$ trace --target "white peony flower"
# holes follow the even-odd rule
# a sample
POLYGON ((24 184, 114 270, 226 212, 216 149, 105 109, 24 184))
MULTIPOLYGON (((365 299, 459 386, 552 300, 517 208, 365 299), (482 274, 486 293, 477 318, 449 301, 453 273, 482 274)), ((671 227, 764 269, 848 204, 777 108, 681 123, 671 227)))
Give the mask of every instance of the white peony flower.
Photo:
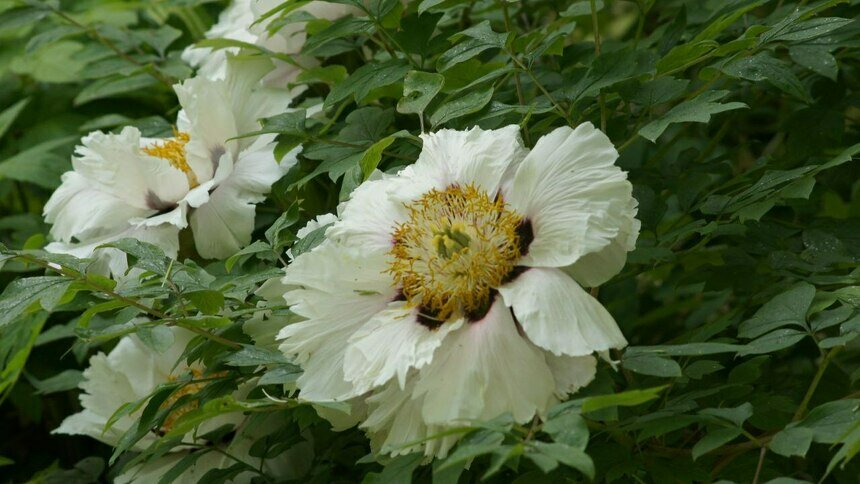
MULTIPOLYGON (((90 358, 90 365, 84 372, 85 380, 79 385, 83 392, 80 396, 82 411, 66 418, 53 433, 73 435, 86 435, 110 445, 117 445, 122 435, 134 425, 142 410, 119 418, 110 429, 104 430, 108 420, 123 404, 146 398, 161 384, 173 381, 191 374, 195 379, 213 377, 204 373, 204 368, 197 364, 190 366, 179 360, 187 344, 195 336, 192 332, 179 328, 171 328, 174 338, 174 344, 163 354, 158 354, 148 347, 135 335, 123 337, 109 354, 99 353, 90 358)), ((226 424, 236 425, 236 437, 228 444, 217 444, 217 449, 203 453, 175 482, 196 483, 209 469, 229 467, 236 462, 225 453, 259 468, 261 459, 249 456, 249 450, 254 441, 267 434, 259 427, 247 427, 244 416, 232 412, 205 422, 197 429, 197 434, 204 434, 226 424)), ((191 451, 186 445, 173 448, 169 454, 127 470, 117 478, 117 482, 155 482, 191 451)), ((299 473, 305 467, 294 460, 295 454, 306 454, 310 451, 301 444, 274 459, 267 459, 263 469, 271 476, 287 477, 299 473)), ((198 403, 192 400, 184 406, 173 411, 166 419, 162 427, 147 434, 134 446, 134 450, 143 450, 156 441, 160 432, 167 432, 180 416, 197 407, 198 403)), ((165 403, 172 405, 185 395, 192 395, 203 388, 205 383, 188 383, 172 394, 165 403)), ((183 440, 215 448, 190 433, 183 440)), ((239 478, 249 479, 254 473, 244 472, 239 478)))
POLYGON ((45 206, 45 219, 53 225, 51 233, 56 242, 48 245, 47 250, 83 257, 96 256, 101 272, 123 273, 126 268, 125 257, 115 249, 95 251, 98 246, 126 236, 159 245, 169 256, 176 256, 179 231, 190 223, 197 251, 205 258, 226 258, 249 243, 254 226, 255 204, 264 200, 271 187, 296 161, 297 148, 278 163, 274 156, 274 134, 233 139, 259 129, 259 119, 283 112, 291 102, 288 94, 260 87, 259 81, 272 67, 266 60, 233 59, 226 80, 190 79, 175 87, 183 110, 179 113, 175 137, 167 139, 143 139, 136 128, 126 127, 118 134, 92 133, 84 137, 72 160, 73 170, 63 175, 63 182, 45 206))
POLYGON ((595 353, 626 346, 626 341, 609 312, 581 287, 601 284, 620 271, 638 236, 637 205, 625 173, 613 164, 618 155, 609 139, 589 123, 574 129, 560 128, 541 138, 530 152, 522 146, 517 125, 495 130, 441 131, 423 136, 424 146, 418 161, 395 175, 361 184, 341 209, 339 219, 327 231, 327 240, 313 250, 298 256, 285 272, 286 299, 293 312, 306 319, 281 329, 282 350, 305 368, 298 382, 302 399, 320 402, 365 398, 370 411, 362 425, 385 452, 407 453, 423 446, 426 454, 444 456, 457 439, 453 435, 405 449, 405 445, 475 420, 487 420, 509 412, 517 422, 527 422, 557 400, 589 383, 595 375, 595 353))
MULTIPOLYGON (((263 19, 264 15, 284 3, 283 0, 236 0, 222 12, 217 23, 205 34, 205 38, 223 38, 235 40, 258 46, 277 54, 290 55, 294 63, 275 59, 276 67, 266 78, 267 85, 283 87, 295 80, 297 75, 304 69, 317 65, 318 61, 309 57, 299 55, 306 41, 305 22, 301 21, 287 23, 273 33, 269 31, 269 26, 278 15, 263 19)), ((192 66, 198 68, 198 75, 214 79, 224 78, 226 70, 225 66, 228 53, 237 53, 240 48, 234 47, 214 51, 210 48, 188 46, 181 57, 192 66)), ((320 19, 334 20, 348 15, 361 13, 358 8, 343 4, 320 1, 312 1, 290 11, 290 15, 306 13, 320 19)), ((293 95, 300 93, 303 87, 292 90, 293 95)))

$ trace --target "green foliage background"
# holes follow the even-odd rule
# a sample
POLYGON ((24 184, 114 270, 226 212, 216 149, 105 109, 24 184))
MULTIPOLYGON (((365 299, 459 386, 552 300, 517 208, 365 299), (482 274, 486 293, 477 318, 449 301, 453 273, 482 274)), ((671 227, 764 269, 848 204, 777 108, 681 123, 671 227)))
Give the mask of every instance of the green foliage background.
MULTIPOLYGON (((404 6, 396 0, 357 2, 367 15, 335 21, 311 20, 303 53, 321 58, 321 66, 303 72, 297 81, 309 87, 296 104, 307 108, 323 102, 324 112, 307 118, 304 109, 264 120, 262 130, 277 133, 281 152, 303 143, 300 164, 275 186, 269 201, 258 208, 256 242, 226 262, 202 260, 187 247, 173 263, 152 247, 126 240, 117 245, 152 276, 121 290, 105 279, 86 275, 86 262, 41 253, 47 231, 40 210, 66 169, 75 143, 88 131, 136 125, 148 136, 168 135, 178 107, 170 85, 193 74, 178 58, 184 46, 199 40, 224 4, 202 0, 0 0, 0 264, 0 358, 1 480, 83 482, 110 478, 105 465, 113 450, 87 438, 49 435, 64 417, 78 410, 76 386, 90 354, 111 348, 118 336, 137 330, 157 348, 165 325, 179 325, 201 333, 187 354, 228 375, 208 387, 194 419, 247 409, 279 415, 284 446, 312 436, 315 451, 305 481, 328 482, 463 482, 687 482, 857 482, 860 445, 860 170, 852 160, 860 150, 860 3, 856 1, 698 0, 498 1, 425 0, 404 6), (417 159, 421 130, 519 124, 528 145, 553 128, 587 121, 603 128, 621 151, 620 165, 631 174, 643 232, 623 272, 599 289, 599 298, 615 317, 632 346, 613 356, 622 362, 616 372, 605 365, 591 386, 532 425, 518 426, 504 418, 476 425, 447 460, 422 466, 420 457, 374 458, 359 430, 336 433, 307 406, 298 404, 283 390, 301 371, 270 348, 253 346, 241 327, 261 306, 289 319, 288 309, 253 295, 260 282, 278 275, 286 247, 298 254, 319 242, 321 231, 293 246, 295 231, 314 215, 330 211, 376 168, 391 172, 417 159), (228 396, 237 383, 263 375, 260 386, 242 403, 228 396), (141 327, 128 322, 138 314, 152 320, 141 327), (287 402, 277 404, 263 397, 261 389, 287 402)), ((296 20, 291 2, 272 13, 276 25, 296 20)), ((236 468, 207 474, 207 483, 227 479, 236 468)), ((235 46, 235 41, 207 40, 215 48, 235 46)), ((260 49, 247 49, 252 55, 275 55, 260 49)))

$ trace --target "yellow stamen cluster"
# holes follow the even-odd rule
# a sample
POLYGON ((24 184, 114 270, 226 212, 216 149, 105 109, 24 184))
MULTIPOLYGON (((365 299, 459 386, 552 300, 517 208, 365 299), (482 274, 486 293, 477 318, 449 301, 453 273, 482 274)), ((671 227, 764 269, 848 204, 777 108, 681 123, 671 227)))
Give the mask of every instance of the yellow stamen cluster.
POLYGON ((518 228, 524 218, 508 208, 501 198, 491 199, 487 193, 471 185, 463 186, 453 185, 443 190, 431 190, 408 206, 409 219, 397 227, 393 235, 394 244, 389 254, 393 255, 389 270, 408 302, 430 313, 422 316, 433 318, 441 323, 455 317, 472 315, 486 310, 491 301, 492 289, 501 285, 514 268, 520 256, 518 228))
POLYGON ((156 143, 151 146, 143 148, 142 151, 146 154, 166 160, 175 168, 181 170, 188 178, 191 188, 199 185, 196 175, 187 162, 185 145, 191 140, 187 133, 174 130, 174 138, 165 141, 161 143, 156 143))
MULTIPOLYGON (((198 408, 199 408, 199 400, 192 397, 179 407, 171 411, 165 419, 161 427, 162 432, 169 432, 180 417, 198 408)), ((197 383, 190 383, 183 386, 175 391, 162 403, 161 408, 169 408, 175 404, 179 399, 187 395, 193 395, 197 393, 210 382, 199 382, 197 383)), ((195 381, 202 377, 203 371, 196 369, 189 369, 195 381)), ((221 372, 210 375, 211 378, 215 378, 225 376, 227 372, 221 372)), ((171 376, 168 381, 176 381, 176 377, 171 376)))

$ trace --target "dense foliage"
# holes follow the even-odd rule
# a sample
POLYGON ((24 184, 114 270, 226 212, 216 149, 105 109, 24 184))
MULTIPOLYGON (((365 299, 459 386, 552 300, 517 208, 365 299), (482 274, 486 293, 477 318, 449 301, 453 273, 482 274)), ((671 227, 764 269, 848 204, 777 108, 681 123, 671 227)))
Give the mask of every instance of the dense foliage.
MULTIPOLYGON (((273 424, 275 438, 258 444, 257 455, 302 445, 305 469, 298 480, 317 482, 712 482, 858 482, 860 441, 860 170, 852 160, 860 149, 860 1, 709 0, 668 1, 344 0, 364 13, 338 20, 310 19, 302 54, 321 62, 302 71, 294 84, 307 86, 289 111, 262 121, 261 132, 277 134, 280 155, 302 145, 299 163, 276 183, 268 200, 258 206, 254 242, 225 261, 203 260, 185 236, 175 261, 147 243, 126 239, 113 243, 142 274, 121 284, 87 271, 88 261, 41 251, 49 238, 41 209, 69 166, 72 150, 86 132, 135 125, 147 136, 170 136, 178 105, 170 85, 194 74, 179 56, 187 45, 199 41, 224 4, 203 0, 0 0, 0 288, 0 416, 2 481, 92 482, 115 475, 121 467, 164 454, 186 430, 224 413, 246 412, 273 424), (292 316, 284 303, 256 294, 262 282, 279 276, 288 260, 318 245, 325 231, 319 228, 297 242, 296 231, 317 215, 330 212, 377 169, 392 173, 418 158, 421 131, 519 125, 527 147, 556 127, 589 121, 604 130, 616 145, 638 201, 642 232, 623 272, 593 292, 615 317, 631 346, 611 355, 620 365, 601 363, 596 381, 527 426, 503 416, 462 429, 468 433, 447 458, 428 463, 418 454, 390 458, 373 453, 363 433, 355 428, 336 432, 292 391, 301 369, 279 353, 272 337, 252 341, 247 327, 286 324, 292 316), (156 352, 173 343, 170 325, 199 333, 185 351, 212 371, 211 382, 197 394, 200 403, 142 453, 129 451, 148 429, 159 427, 168 414, 162 403, 187 381, 172 381, 119 413, 144 408, 138 432, 129 431, 115 450, 88 438, 50 435, 63 418, 79 410, 76 388, 91 354, 109 350, 119 337, 134 332, 156 352), (235 398, 232 391, 250 381, 253 387, 244 399, 235 398)), ((307 2, 288 2, 270 12, 272 30, 310 17, 293 9, 307 2)), ((199 43, 214 49, 241 47, 247 55, 291 58, 238 40, 210 39, 199 43)), ((244 469, 240 462, 207 472, 205 482, 223 482, 244 469)), ((211 439, 230 439, 228 427, 211 439)))

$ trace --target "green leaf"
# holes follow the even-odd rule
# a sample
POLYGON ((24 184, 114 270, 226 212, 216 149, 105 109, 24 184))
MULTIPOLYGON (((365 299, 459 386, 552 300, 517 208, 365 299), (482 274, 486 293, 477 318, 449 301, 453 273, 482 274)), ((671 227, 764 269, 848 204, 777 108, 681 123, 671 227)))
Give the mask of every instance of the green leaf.
POLYGON ((135 239, 125 238, 100 246, 101 247, 110 247, 115 248, 133 257, 132 265, 141 269, 152 272, 159 275, 163 275, 167 274, 170 261, 159 247, 155 245, 135 239))
POLYGON ((69 278, 54 276, 38 276, 29 278, 17 279, 8 284, 0 297, 0 328, 9 324, 24 314, 35 309, 43 309, 50 312, 66 293, 72 282, 69 278))
POLYGON ((0 138, 1 140, 14 121, 27 105, 31 98, 24 98, 0 112, 0 138))
POLYGON ((471 92, 462 96, 458 95, 448 99, 444 102, 434 111, 430 117, 430 121, 433 126, 437 127, 451 120, 474 113, 479 111, 491 101, 494 91, 492 87, 471 92))
POLYGON ((737 438, 742 432, 740 428, 720 428, 708 432, 706 436, 699 440, 692 448, 692 456, 694 461, 703 455, 719 448, 737 438))
POLYGON ((460 440, 453 452, 444 461, 438 468, 440 471, 470 460, 478 456, 491 453, 498 448, 504 439, 504 434, 494 431, 486 429, 480 429, 469 434, 460 440))
POLYGON ((547 443, 534 440, 526 451, 526 456, 530 455, 529 448, 533 448, 545 456, 555 460, 569 467, 571 467, 581 472, 590 479, 594 478, 595 469, 591 459, 583 450, 559 442, 547 443))
POLYGON ((295 258, 306 252, 311 251, 325 240, 325 233, 331 224, 328 224, 313 230, 304 237, 296 242, 296 244, 291 248, 292 257, 295 258))
POLYGON ((443 86, 445 77, 440 74, 416 71, 410 71, 406 76, 404 80, 404 85, 403 96, 398 102, 397 107, 397 111, 404 114, 411 113, 416 113, 420 116, 435 96, 439 93, 443 86))
POLYGON ((645 355, 633 355, 629 356, 625 353, 622 364, 625 369, 638 373, 661 377, 678 377, 682 376, 681 368, 674 360, 657 356, 644 354, 645 355))
POLYGON ((702 415, 712 416, 732 423, 738 427, 742 427, 744 422, 753 415, 753 407, 751 403, 748 402, 734 408, 710 408, 704 409, 699 412, 702 415))
POLYGON ((584 450, 587 445, 589 438, 589 431, 586 422, 581 415, 571 411, 567 411, 557 416, 549 418, 542 426, 542 430, 551 436, 554 441, 574 447, 580 450, 584 450))
POLYGON ((454 35, 448 40, 455 41, 464 37, 467 39, 455 45, 439 57, 436 65, 438 72, 443 72, 460 63, 466 61, 475 57, 488 49, 499 48, 504 48, 509 34, 507 33, 497 33, 492 30, 489 21, 484 21, 476 25, 454 35))
MULTIPOLYGON (((561 12, 561 17, 569 17, 590 16, 592 13, 591 4, 590 0, 578 0, 571 4, 565 11, 561 12)), ((595 3, 595 7, 594 11, 598 12, 602 10, 604 6, 603 0, 597 0, 595 3)))
POLYGON ((49 394, 67 391, 75 389, 84 379, 83 373, 79 370, 66 370, 43 380, 37 380, 33 378, 29 379, 30 383, 35 387, 38 394, 49 394))
POLYGON ((837 17, 820 17, 798 22, 791 20, 796 20, 796 18, 788 17, 784 21, 776 25, 769 31, 764 34, 760 37, 760 43, 774 42, 779 41, 798 42, 802 42, 821 37, 852 23, 852 19, 841 18, 837 17))
MULTIPOLYGON (((338 46, 338 42, 347 37, 370 34, 374 32, 376 28, 372 20, 363 17, 347 16, 335 21, 320 31, 311 33, 302 47, 302 54, 310 56, 325 55, 344 51, 342 44, 338 46)), ((349 45, 347 49, 352 48, 349 45)))
POLYGON ((758 82, 766 80, 779 89, 805 102, 811 102, 812 100, 801 82, 785 63, 773 57, 768 52, 761 52, 750 57, 739 58, 723 66, 721 70, 728 75, 737 78, 758 82))
POLYGON ((203 315, 199 316, 196 316, 177 318, 177 324, 183 327, 193 327, 207 329, 215 329, 230 326, 233 322, 229 318, 221 316, 203 315))
POLYGON ((384 150, 394 142, 395 137, 389 135, 388 137, 381 139, 366 150, 359 161, 359 165, 365 180, 374 172, 382 158, 384 150))
POLYGON ((60 137, 45 141, 29 148, 0 162, 0 177, 27 182, 49 189, 54 189, 59 186, 61 174, 69 168, 68 160, 54 153, 55 149, 58 151, 68 149, 78 137, 60 137))
POLYGON ((838 66, 836 58, 829 52, 829 47, 821 46, 814 46, 799 45, 790 47, 789 52, 791 59, 798 64, 817 73, 834 81, 836 81, 838 73, 838 66))
POLYGON ((203 313, 207 315, 216 315, 224 305, 225 301, 224 296, 220 291, 210 290, 200 290, 186 293, 182 295, 186 298, 203 313))
POLYGON ((603 395, 588 397, 582 402, 582 412, 587 413, 597 411, 605 408, 621 406, 636 406, 653 400, 659 397, 660 392, 667 388, 666 386, 659 386, 638 390, 633 390, 607 395, 603 395))
POLYGON ((772 353, 792 346, 806 337, 808 333, 792 329, 779 329, 758 338, 747 344, 745 348, 738 352, 739 357, 754 354, 772 353))
POLYGON ((279 351, 258 347, 248 345, 244 345, 240 350, 229 355, 225 360, 226 364, 232 366, 255 366, 271 364, 288 364, 286 357, 279 351))
POLYGON ((369 63, 360 67, 345 80, 335 85, 325 100, 325 106, 330 107, 341 101, 351 98, 358 103, 366 97, 372 90, 393 84, 401 81, 409 70, 409 65, 400 60, 391 60, 381 63, 369 63))
POLYGON ((141 341, 148 347, 158 354, 162 354, 172 347, 175 340, 173 333, 168 326, 160 325, 155 326, 139 328, 136 334, 141 341))
POLYGON ((266 372, 257 382, 258 385, 267 385, 271 384, 284 385, 291 385, 295 384, 297 380, 303 373, 302 369, 298 366, 290 364, 281 364, 266 372))
POLYGON ((786 457, 797 456, 804 457, 806 454, 812 442, 815 433, 810 429, 802 427, 789 427, 775 434, 768 445, 769 449, 778 454, 786 457))
POLYGON ((74 104, 77 106, 91 102, 95 100, 124 95, 145 89, 151 88, 158 85, 158 81, 149 74, 141 73, 128 76, 116 75, 106 78, 98 80, 87 85, 74 99, 74 104))
POLYGON ((598 95, 601 89, 608 87, 625 80, 653 71, 654 59, 650 52, 638 50, 622 50, 604 54, 596 58, 584 76, 571 88, 562 90, 561 97, 575 102, 581 99, 598 95))
POLYGON ((670 124, 690 122, 708 123, 713 114, 748 107, 745 103, 737 102, 722 103, 716 102, 728 95, 730 91, 706 91, 695 98, 678 104, 658 119, 650 122, 639 131, 639 135, 654 143, 670 124))
POLYGON ((410 484, 412 481, 412 473, 421 463, 424 457, 421 453, 414 453, 406 455, 399 456, 386 464, 378 478, 380 483, 403 484, 410 484))
POLYGON ((749 319, 741 323, 739 327, 739 336, 743 338, 755 338, 775 329, 791 325, 806 329, 806 315, 815 296, 815 287, 805 282, 797 285, 774 297, 766 303, 749 319))

